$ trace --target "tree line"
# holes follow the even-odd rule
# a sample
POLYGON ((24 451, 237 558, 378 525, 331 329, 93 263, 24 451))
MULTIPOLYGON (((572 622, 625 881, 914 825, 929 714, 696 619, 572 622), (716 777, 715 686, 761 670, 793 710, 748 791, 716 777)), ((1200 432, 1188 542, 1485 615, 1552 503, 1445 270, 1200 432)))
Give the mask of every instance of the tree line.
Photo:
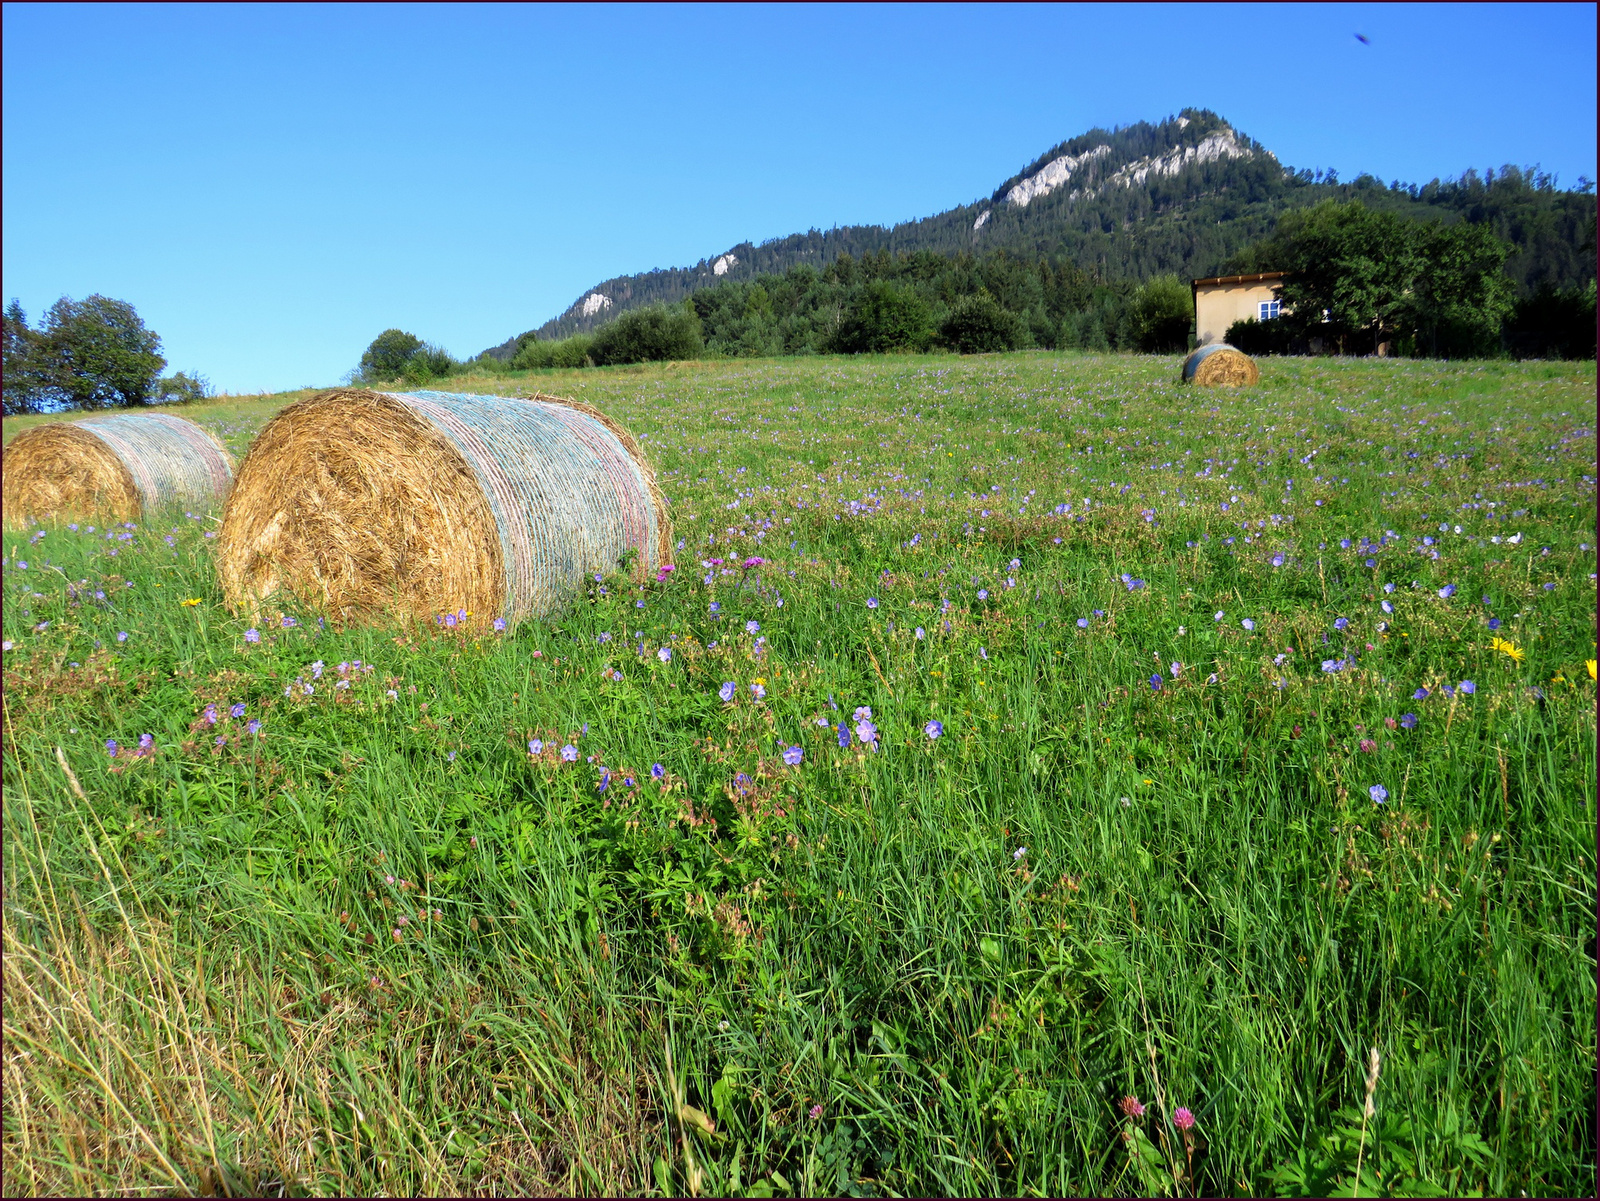
POLYGON ((1230 328, 1226 340, 1249 353, 1300 352, 1378 353, 1380 346, 1403 357, 1593 357, 1595 353, 1595 280, 1560 288, 1545 284, 1521 298, 1506 265, 1515 249, 1488 221, 1418 221, 1356 201, 1328 202, 1286 215, 1271 236, 1234 257, 1226 272, 1288 271, 1277 292, 1286 307, 1283 317, 1267 322, 1243 321, 1230 328))
POLYGON ((166 378, 160 374, 167 365, 158 335, 147 328, 131 304, 96 294, 78 302, 63 296, 44 315, 37 329, 31 327, 19 302, 14 298, 3 313, 3 413, 7 416, 71 409, 96 410, 191 401, 212 395, 205 376, 180 372, 166 378))
MULTIPOLYGON (((486 351, 477 361, 489 369, 558 367, 698 356, 763 357, 800 354, 948 350, 964 353, 1032 348, 1181 352, 1193 342, 1193 307, 1189 282, 1170 272, 1136 283, 1106 279, 1064 256, 1024 259, 1003 250, 987 254, 877 251, 840 255, 821 270, 803 262, 781 273, 726 280, 691 292, 678 303, 627 310, 592 332, 545 339, 530 331, 514 341, 504 358, 486 351)), ((1291 273, 1280 289, 1287 314, 1275 322, 1241 323, 1229 331, 1229 340, 1252 353, 1389 353, 1418 357, 1594 357, 1595 281, 1558 288, 1546 284, 1522 296, 1509 269, 1517 250, 1488 220, 1417 219, 1392 207, 1370 207, 1359 197, 1286 213, 1267 236, 1220 264, 1219 274, 1279 270, 1291 273)))

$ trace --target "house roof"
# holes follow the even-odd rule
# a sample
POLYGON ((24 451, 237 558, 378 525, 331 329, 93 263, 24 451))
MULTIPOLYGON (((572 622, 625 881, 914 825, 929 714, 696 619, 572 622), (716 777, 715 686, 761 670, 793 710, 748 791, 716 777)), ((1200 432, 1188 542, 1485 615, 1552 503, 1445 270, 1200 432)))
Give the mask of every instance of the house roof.
POLYGON ((1262 273, 1200 278, 1192 280, 1192 290, 1204 285, 1221 285, 1258 283, 1282 278, 1290 273, 1284 272, 1267 272, 1262 273))

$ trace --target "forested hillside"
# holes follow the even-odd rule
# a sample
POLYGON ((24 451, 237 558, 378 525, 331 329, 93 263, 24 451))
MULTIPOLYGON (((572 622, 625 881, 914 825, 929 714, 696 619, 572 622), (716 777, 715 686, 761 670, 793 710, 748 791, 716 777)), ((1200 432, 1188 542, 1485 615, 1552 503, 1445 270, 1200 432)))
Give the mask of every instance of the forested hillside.
POLYGON ((1580 287, 1595 277, 1595 200, 1592 183, 1562 191, 1542 172, 1512 167, 1419 186, 1365 176, 1344 184, 1333 175, 1286 168, 1266 149, 1207 110, 1188 109, 1167 121, 1091 131, 1053 147, 982 200, 894 227, 867 225, 808 231, 756 245, 744 242, 695 265, 609 279, 589 290, 561 315, 484 353, 506 361, 531 339, 551 340, 594 329, 623 312, 652 304, 673 304, 710 289, 724 293, 708 307, 723 310, 757 278, 770 298, 774 278, 804 267, 820 274, 844 257, 879 277, 981 274, 1011 278, 1023 267, 1040 281, 1041 296, 1002 302, 1015 313, 1043 312, 1058 332, 1064 312, 1047 298, 1071 279, 1072 312, 1082 312, 1097 288, 1122 295, 1155 276, 1173 274, 1185 279, 1236 269, 1257 269, 1252 248, 1269 236, 1284 213, 1326 200, 1361 200, 1369 207, 1427 220, 1486 222, 1515 249, 1505 268, 1521 294, 1580 287))

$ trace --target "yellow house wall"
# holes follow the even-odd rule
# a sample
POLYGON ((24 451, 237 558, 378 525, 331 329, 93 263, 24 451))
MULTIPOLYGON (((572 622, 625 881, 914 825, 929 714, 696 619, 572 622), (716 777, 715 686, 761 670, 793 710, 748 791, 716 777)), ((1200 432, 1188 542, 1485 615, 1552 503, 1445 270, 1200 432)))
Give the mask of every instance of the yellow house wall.
POLYGON ((1215 285, 1203 286, 1196 291, 1196 337, 1199 345, 1223 341, 1229 327, 1237 320, 1259 317, 1259 304, 1274 299, 1274 286, 1282 281, 1265 281, 1260 283, 1215 285))

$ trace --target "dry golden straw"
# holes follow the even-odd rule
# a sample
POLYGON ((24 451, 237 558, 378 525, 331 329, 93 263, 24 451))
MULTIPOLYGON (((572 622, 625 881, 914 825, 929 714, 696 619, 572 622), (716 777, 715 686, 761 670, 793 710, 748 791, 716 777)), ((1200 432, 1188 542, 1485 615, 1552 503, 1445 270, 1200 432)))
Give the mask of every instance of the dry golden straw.
POLYGON ((590 406, 542 395, 529 399, 432 392, 397 394, 336 388, 285 407, 261 432, 245 460, 223 516, 217 555, 218 575, 230 607, 253 616, 273 597, 282 605, 292 596, 341 622, 390 616, 430 621, 466 610, 474 624, 545 615, 597 572, 612 572, 631 547, 635 578, 642 580, 671 559, 673 532, 653 470, 633 435, 590 406))
POLYGON ((1237 387, 1255 385, 1259 380, 1259 371, 1253 359, 1235 348, 1221 343, 1202 347, 1192 352, 1184 361, 1182 372, 1183 381, 1206 387, 1237 387))
POLYGON ((204 509, 218 504, 229 493, 235 463, 225 448, 199 425, 169 414, 119 414, 43 425, 20 433, 3 452, 3 521, 8 529, 75 518, 129 521, 168 506, 189 505, 204 509))

